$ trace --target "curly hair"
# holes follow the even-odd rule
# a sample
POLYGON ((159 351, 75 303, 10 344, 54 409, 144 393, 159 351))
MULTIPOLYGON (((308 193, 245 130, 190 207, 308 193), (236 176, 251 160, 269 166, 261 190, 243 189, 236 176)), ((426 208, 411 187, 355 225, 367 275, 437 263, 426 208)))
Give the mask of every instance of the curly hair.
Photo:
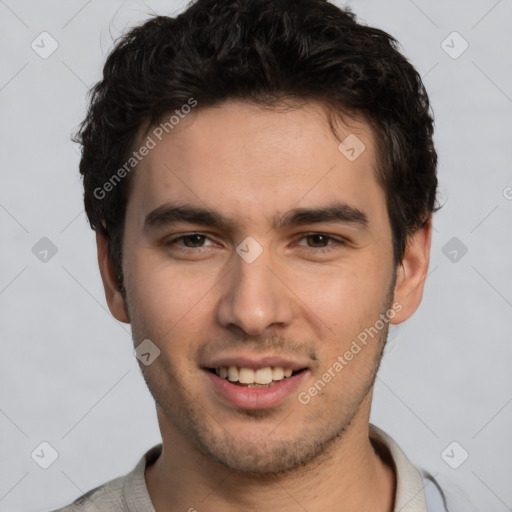
POLYGON ((292 99, 299 102, 318 101, 334 116, 358 116, 371 125, 377 144, 377 179, 384 191, 391 228, 395 266, 403 259, 408 238, 436 212, 437 156, 433 142, 433 119, 428 97, 419 74, 399 50, 398 41, 384 31, 358 23, 354 14, 323 0, 197 0, 176 17, 156 16, 131 30, 119 40, 106 60, 102 79, 91 90, 88 112, 74 139, 83 146, 79 172, 83 175, 85 208, 91 227, 107 235, 109 255, 116 271, 119 287, 124 294, 121 251, 126 206, 132 174, 123 173, 124 179, 116 186, 108 187, 108 193, 99 193, 129 159, 141 127, 157 125, 166 116, 194 100, 200 109, 231 99, 242 100, 272 107, 292 99))

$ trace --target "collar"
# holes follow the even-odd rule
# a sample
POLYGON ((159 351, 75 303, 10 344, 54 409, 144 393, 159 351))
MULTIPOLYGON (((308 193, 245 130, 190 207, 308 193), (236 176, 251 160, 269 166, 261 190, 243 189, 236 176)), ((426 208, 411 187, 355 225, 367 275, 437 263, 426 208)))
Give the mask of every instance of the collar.
POLYGON ((370 423, 370 439, 376 451, 386 463, 390 464, 394 468, 396 479, 396 484, 395 503, 393 512, 427 512, 424 491, 424 486, 422 478, 419 472, 412 464, 398 445, 391 437, 382 430, 370 423))

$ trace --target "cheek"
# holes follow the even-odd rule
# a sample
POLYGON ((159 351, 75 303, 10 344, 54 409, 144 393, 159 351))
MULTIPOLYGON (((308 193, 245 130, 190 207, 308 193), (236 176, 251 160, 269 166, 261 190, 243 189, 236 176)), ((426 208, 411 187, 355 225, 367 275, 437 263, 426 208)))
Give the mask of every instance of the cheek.
POLYGON ((374 328, 384 310, 383 305, 387 293, 388 277, 377 272, 368 272, 345 271, 321 280, 310 276, 303 289, 307 298, 302 314, 309 314, 322 329, 319 338, 321 347, 318 374, 325 377, 325 382, 332 380, 337 383, 330 387, 332 393, 337 394, 343 402, 349 401, 357 396, 363 386, 367 384, 373 371, 382 348, 382 341, 386 334, 387 326, 374 328), (313 316, 306 311, 315 312, 313 316))
POLYGON ((353 325, 357 326, 363 320, 372 318, 380 313, 388 282, 386 277, 374 265, 367 265, 363 263, 345 267, 341 266, 328 273, 321 275, 313 273, 303 274, 297 295, 303 298, 304 303, 320 317, 333 331, 349 329, 353 325))
POLYGON ((180 339, 189 330, 191 334, 197 332, 204 316, 211 307, 210 295, 214 292, 216 279, 200 273, 193 269, 177 266, 172 267, 152 260, 149 256, 145 258, 142 254, 139 258, 133 258, 126 284, 127 291, 134 315, 132 315, 132 326, 141 335, 160 340, 171 338, 176 332, 180 331, 180 339))

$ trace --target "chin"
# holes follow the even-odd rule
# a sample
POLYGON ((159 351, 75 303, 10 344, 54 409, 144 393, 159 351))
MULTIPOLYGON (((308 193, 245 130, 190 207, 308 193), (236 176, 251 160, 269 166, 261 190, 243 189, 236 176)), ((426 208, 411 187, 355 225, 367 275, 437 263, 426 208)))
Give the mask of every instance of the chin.
POLYGON ((340 436, 338 432, 322 439, 310 432, 309 433, 301 432, 292 440, 284 440, 263 438, 258 442, 253 439, 248 443, 249 436, 243 436, 236 440, 229 433, 227 438, 221 439, 206 435, 195 436, 194 442, 200 451, 209 459, 238 474, 262 478, 280 476, 293 473, 297 469, 313 463, 329 450, 329 446, 340 436))

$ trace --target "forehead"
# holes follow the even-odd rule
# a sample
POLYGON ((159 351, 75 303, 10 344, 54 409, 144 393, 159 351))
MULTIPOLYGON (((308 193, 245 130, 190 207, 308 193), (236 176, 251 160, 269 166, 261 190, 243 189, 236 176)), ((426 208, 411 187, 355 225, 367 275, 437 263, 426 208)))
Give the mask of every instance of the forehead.
POLYGON ((265 217, 270 222, 276 218, 276 212, 285 212, 291 208, 316 206, 342 201, 364 211, 371 217, 383 213, 384 193, 376 181, 375 142, 370 126, 365 121, 352 119, 348 123, 336 122, 336 135, 329 125, 325 108, 315 103, 295 108, 265 108, 244 102, 230 101, 215 107, 197 108, 181 120, 172 129, 156 137, 154 128, 147 131, 141 138, 141 144, 149 137, 155 142, 154 146, 139 164, 134 174, 128 205, 137 212, 140 221, 143 215, 167 202, 179 201, 217 210, 240 223, 265 217))

